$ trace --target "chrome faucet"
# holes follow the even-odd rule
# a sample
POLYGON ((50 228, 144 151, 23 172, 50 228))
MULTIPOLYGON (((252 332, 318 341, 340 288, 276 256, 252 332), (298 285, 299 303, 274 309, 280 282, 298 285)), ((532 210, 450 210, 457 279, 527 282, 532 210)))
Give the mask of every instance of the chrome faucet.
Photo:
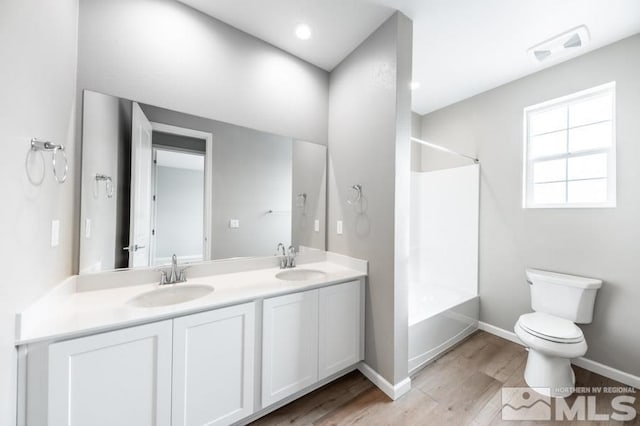
POLYGON ((187 267, 180 269, 178 267, 177 257, 176 254, 173 254, 172 259, 172 263, 170 272, 168 272, 160 269, 161 275, 160 285, 164 285, 182 283, 186 281, 186 271, 187 267))
POLYGON ((295 260, 296 256, 296 252, 295 248, 292 244, 288 249, 287 262, 287 268, 294 268, 296 265, 295 260))
POLYGON ((289 246, 288 250, 285 250, 285 247, 283 243, 279 243, 277 247, 275 255, 280 257, 280 269, 290 268, 294 268, 296 266, 295 262, 296 252, 294 245, 289 246))
POLYGON ((287 268, 288 260, 287 262, 287 257, 285 251, 285 247, 283 243, 279 243, 277 246, 275 256, 281 256, 280 259, 280 269, 284 269, 287 268))

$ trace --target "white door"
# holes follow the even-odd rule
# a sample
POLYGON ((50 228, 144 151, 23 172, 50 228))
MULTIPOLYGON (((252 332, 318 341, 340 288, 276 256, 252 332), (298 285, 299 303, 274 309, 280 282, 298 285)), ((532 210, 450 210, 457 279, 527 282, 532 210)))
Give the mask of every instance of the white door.
POLYGON ((191 315, 174 320, 173 399, 172 426, 224 425, 231 424, 253 413, 254 389, 255 303, 247 304, 191 315))
POLYGON ((265 300, 263 304, 263 349, 262 372, 262 408, 266 407, 315 383, 318 377, 318 290, 292 294, 265 300))
POLYGON ((172 321, 165 321, 52 344, 49 348, 48 424, 52 426, 80 425, 103 426, 169 426, 171 421, 171 381, 172 321))
POLYGON ((129 256, 129 267, 150 266, 151 212, 152 184, 152 126, 139 105, 133 101, 132 114, 132 144, 131 167, 131 188, 130 221, 129 256))
POLYGON ((360 280, 319 289, 319 381, 329 376, 355 364, 363 359, 364 352, 363 341, 363 328, 364 324, 361 291, 362 285, 360 280))

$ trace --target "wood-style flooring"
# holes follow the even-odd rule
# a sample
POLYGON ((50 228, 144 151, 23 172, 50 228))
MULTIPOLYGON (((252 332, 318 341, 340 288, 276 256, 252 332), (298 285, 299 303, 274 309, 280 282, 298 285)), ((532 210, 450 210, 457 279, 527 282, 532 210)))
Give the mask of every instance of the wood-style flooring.
MULTIPOLYGON (((624 424, 613 421, 590 422, 583 421, 539 422, 508 422, 502 420, 502 387, 507 386, 526 387, 523 376, 527 353, 523 347, 482 331, 478 331, 463 342, 423 369, 412 376, 412 390, 396 401, 392 401, 382 392, 357 371, 349 374, 277 410, 253 423, 257 425, 499 425, 507 424, 556 425, 569 425, 624 424)), ((576 386, 592 387, 599 386, 627 386, 574 366, 576 377, 576 386)), ((597 394, 596 414, 611 413, 611 399, 617 394, 597 394)), ((627 394, 636 397, 634 406, 639 415, 627 424, 640 425, 640 391, 627 394)), ((573 404, 575 395, 567 399, 568 407, 573 404)))

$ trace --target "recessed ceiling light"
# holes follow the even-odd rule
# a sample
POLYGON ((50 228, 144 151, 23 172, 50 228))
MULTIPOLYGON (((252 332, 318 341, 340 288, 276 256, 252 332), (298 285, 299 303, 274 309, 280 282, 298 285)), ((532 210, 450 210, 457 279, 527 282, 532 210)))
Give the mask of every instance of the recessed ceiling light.
POLYGON ((298 38, 302 40, 306 40, 310 39, 312 34, 311 29, 307 24, 298 24, 295 30, 295 33, 298 38))
POLYGON ((410 84, 410 89, 412 90, 416 90, 420 88, 421 87, 421 83, 417 81, 412 81, 410 84))

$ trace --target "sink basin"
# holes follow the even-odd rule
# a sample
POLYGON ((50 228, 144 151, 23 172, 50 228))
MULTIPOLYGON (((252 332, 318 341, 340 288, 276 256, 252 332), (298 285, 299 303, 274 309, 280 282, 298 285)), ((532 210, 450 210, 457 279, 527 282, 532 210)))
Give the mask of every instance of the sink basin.
POLYGON ((290 281, 302 281, 325 278, 327 275, 325 272, 317 270, 307 269, 291 269, 283 271, 276 274, 276 278, 283 280, 290 281))
POLYGON ((176 285, 168 285, 139 295, 130 300, 128 303, 134 306, 141 307, 155 307, 171 305, 188 302, 204 296, 214 291, 213 287, 208 285, 194 284, 178 284, 176 285))

